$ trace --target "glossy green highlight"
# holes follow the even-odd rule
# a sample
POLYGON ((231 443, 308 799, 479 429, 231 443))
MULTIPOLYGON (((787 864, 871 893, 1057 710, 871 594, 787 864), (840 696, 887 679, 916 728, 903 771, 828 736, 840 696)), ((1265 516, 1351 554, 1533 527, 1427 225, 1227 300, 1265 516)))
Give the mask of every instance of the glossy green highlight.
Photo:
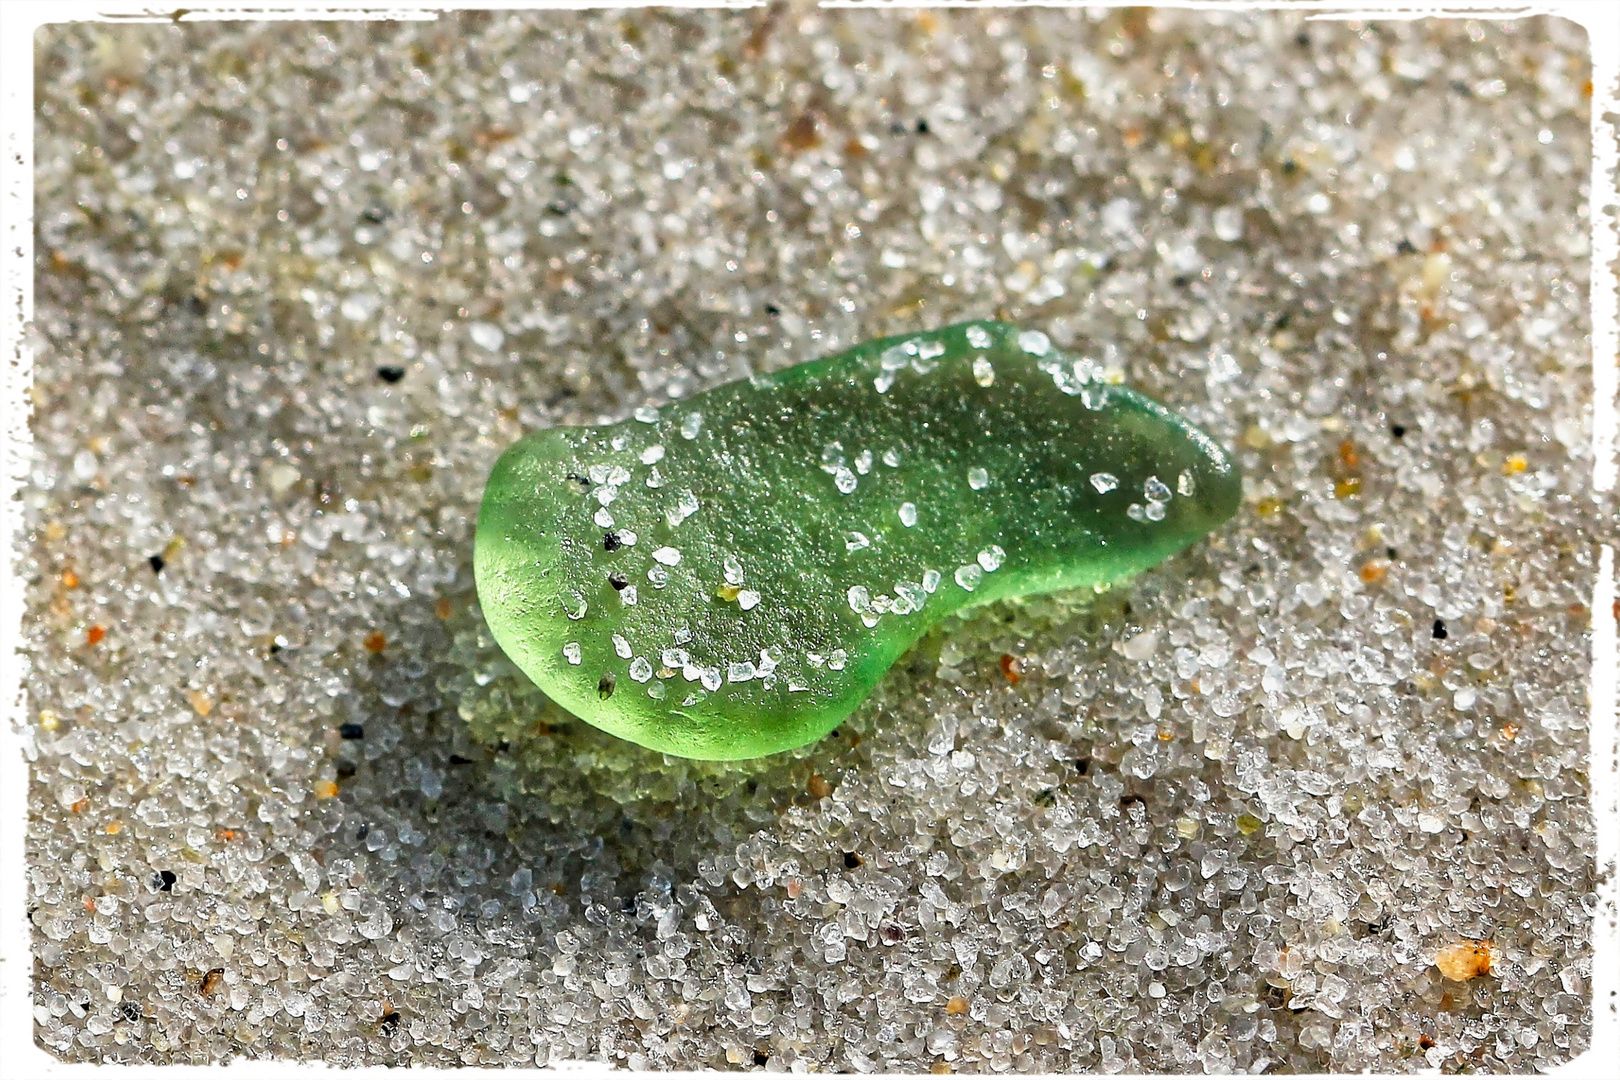
POLYGON ((704 759, 739 759, 777 752, 819 739, 852 713, 897 659, 941 619, 962 609, 1009 597, 1118 583, 1189 545, 1231 517, 1241 500, 1239 470, 1220 446, 1177 415, 1136 391, 1108 383, 1097 365, 1056 348, 1044 334, 994 322, 975 322, 865 343, 835 356, 729 384, 612 426, 549 429, 525 436, 501 455, 485 488, 477 530, 474 571, 484 616, 502 650, 550 697, 589 724, 664 753, 704 759))

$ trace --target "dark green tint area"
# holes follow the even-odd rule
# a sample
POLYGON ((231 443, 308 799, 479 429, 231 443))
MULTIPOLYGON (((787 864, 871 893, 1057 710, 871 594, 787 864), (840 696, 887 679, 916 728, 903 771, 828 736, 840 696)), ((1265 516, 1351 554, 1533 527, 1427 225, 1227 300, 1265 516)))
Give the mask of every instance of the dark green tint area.
POLYGON ((513 444, 496 463, 484 492, 476 538, 475 573, 483 613, 501 649, 551 698, 592 725, 655 750, 700 759, 739 759, 790 749, 824 736, 858 706, 896 659, 941 619, 964 608, 1010 597, 1120 582, 1192 543, 1233 515, 1240 500, 1240 472, 1221 448, 1174 413, 1132 390, 1106 383, 1094 363, 1060 351, 1042 334, 990 321, 869 342, 832 357, 726 385, 616 425, 538 431, 513 444))

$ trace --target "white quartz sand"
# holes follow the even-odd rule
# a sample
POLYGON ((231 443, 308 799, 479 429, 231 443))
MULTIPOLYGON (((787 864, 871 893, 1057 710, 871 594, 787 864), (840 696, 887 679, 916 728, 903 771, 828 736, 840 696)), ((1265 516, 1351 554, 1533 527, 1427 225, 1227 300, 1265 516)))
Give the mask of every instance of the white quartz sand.
POLYGON ((38 366, 25 561, 33 770, 30 866, 39 1042, 67 1060, 205 1063, 240 1056, 399 1064, 606 1062, 637 1067, 927 1071, 1544 1070, 1586 1045, 1594 880, 1585 726, 1595 540, 1612 526, 1589 493, 1588 70, 1583 33, 1560 21, 1307 23, 1288 15, 1065 11, 887 13, 789 10, 457 15, 426 23, 56 26, 38 38, 38 366), (838 733, 805 750, 732 767, 666 760, 560 715, 498 654, 476 612, 470 529, 486 469, 526 429, 606 420, 878 336, 978 317, 1005 317, 1108 365, 1234 447, 1248 475, 1246 505, 1224 530, 1117 593, 996 606, 932 634, 838 733))

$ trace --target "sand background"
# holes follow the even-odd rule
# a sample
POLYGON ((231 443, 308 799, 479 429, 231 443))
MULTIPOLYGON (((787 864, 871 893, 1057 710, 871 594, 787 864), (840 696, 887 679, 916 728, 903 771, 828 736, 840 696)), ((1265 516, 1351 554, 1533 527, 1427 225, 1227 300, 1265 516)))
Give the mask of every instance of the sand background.
POLYGON ((897 1071, 1542 1069, 1570 1059, 1588 1040, 1593 870, 1585 732, 1592 568, 1613 512, 1589 496, 1588 68, 1582 31, 1558 20, 1306 23, 1286 13, 857 11, 456 14, 429 23, 58 26, 38 35, 36 384, 25 562, 33 778, 29 846, 39 1042, 69 1060, 207 1062, 238 1056, 430 1064, 598 1060, 634 1066, 897 1071), (799 752, 726 767, 661 759, 557 714, 500 656, 480 622, 471 580, 471 524, 484 474, 505 444, 541 424, 598 422, 889 333, 994 315, 1108 363, 1237 450, 1249 478, 1245 507, 1225 530, 1117 594, 1000 606, 932 634, 838 734, 799 752))

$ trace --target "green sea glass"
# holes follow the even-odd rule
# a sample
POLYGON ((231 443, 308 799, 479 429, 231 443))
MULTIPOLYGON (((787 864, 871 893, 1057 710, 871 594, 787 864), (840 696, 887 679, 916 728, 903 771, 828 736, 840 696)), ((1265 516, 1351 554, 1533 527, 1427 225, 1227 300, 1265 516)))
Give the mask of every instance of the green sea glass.
POLYGON ((483 613, 501 649, 550 697, 588 723, 657 751, 701 759, 740 759, 782 751, 821 738, 856 708, 893 663, 935 623, 956 611, 1004 598, 1120 582, 1183 548, 1231 517, 1240 501, 1240 472, 1218 444, 1165 407, 1107 379, 1096 364, 1055 347, 1044 334, 992 321, 867 342, 838 355, 729 384, 611 426, 554 428, 526 435, 500 456, 486 485, 477 526, 474 570, 483 613))

